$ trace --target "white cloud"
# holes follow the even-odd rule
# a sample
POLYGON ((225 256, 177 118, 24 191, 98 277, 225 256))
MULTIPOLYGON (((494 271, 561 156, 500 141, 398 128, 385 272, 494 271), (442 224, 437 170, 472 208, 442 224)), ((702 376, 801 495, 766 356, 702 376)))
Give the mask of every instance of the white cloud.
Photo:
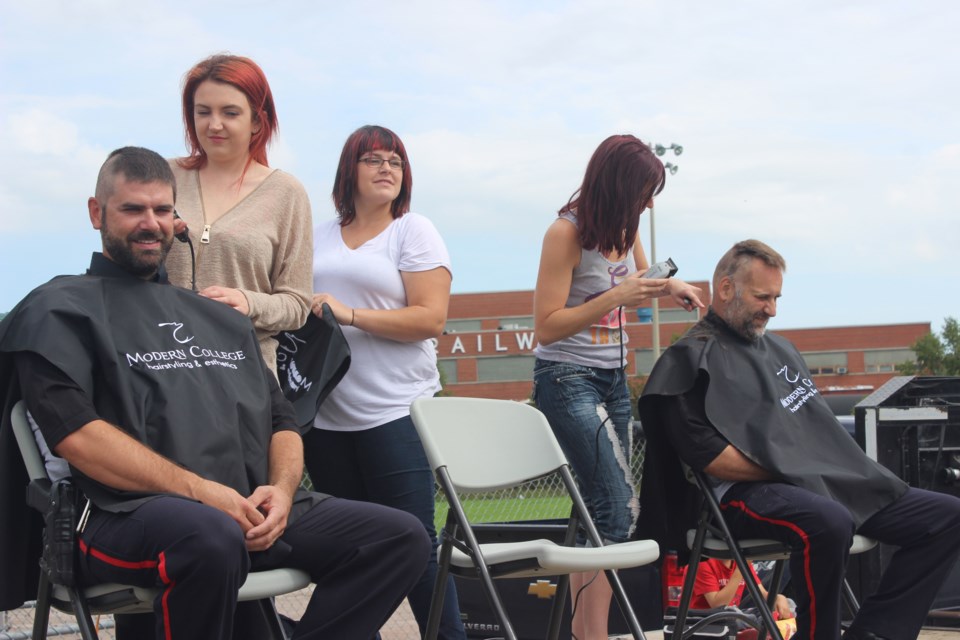
POLYGON ((200 58, 221 50, 252 56, 267 72, 279 106, 282 136, 271 150, 271 164, 292 172, 308 187, 317 220, 331 216, 328 196, 341 146, 350 131, 365 123, 384 124, 403 136, 415 169, 414 208, 431 217, 448 238, 457 273, 453 285, 471 290, 532 288, 543 230, 576 187, 594 147, 609 134, 628 131, 655 142, 681 142, 684 155, 664 157, 680 167, 657 204, 657 253, 678 258, 684 278, 708 278, 716 259, 734 241, 750 236, 770 240, 791 263, 784 322, 794 326, 930 319, 949 314, 943 295, 960 273, 952 261, 959 217, 960 121, 957 85, 947 79, 960 62, 954 35, 960 26, 960 5, 944 0, 908 4, 893 0, 710 3, 618 0, 518 3, 360 0, 349 4, 280 0, 269 7, 247 0, 202 3, 104 0, 79 5, 41 0, 6 7, 0 30, 0 102, 4 115, 0 230, 35 235, 82 226, 82 206, 105 152, 122 144, 144 144, 170 156, 183 152, 178 89, 182 74, 200 58), (824 279, 834 290, 856 282, 856 302, 822 309, 824 279), (923 279, 900 280, 904 262, 924 264, 923 279), (891 298, 890 288, 908 286, 916 295, 908 303, 891 298))
POLYGON ((26 112, 17 113, 10 116, 5 124, 9 131, 14 151, 35 154, 49 154, 57 156, 71 155, 79 144, 78 127, 73 123, 38 109, 32 109, 26 112))

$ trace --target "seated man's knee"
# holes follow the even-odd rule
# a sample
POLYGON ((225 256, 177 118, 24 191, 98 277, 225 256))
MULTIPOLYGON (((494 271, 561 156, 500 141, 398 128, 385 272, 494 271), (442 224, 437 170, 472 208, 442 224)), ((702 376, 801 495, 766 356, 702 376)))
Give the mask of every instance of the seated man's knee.
POLYGON ((225 572, 246 571, 248 559, 244 535, 239 525, 227 515, 211 508, 205 516, 195 521, 195 526, 189 536, 185 536, 179 544, 183 551, 191 556, 195 567, 212 572, 225 572))
POLYGON ((950 494, 942 494, 938 493, 937 495, 940 500, 938 507, 938 512, 942 514, 947 519, 952 523, 955 528, 960 528, 960 498, 950 494))
POLYGON ((814 524, 810 525, 804 533, 812 546, 827 547, 835 546, 844 549, 849 548, 855 532, 855 524, 849 511, 842 504, 829 500, 824 500, 821 505, 822 509, 818 514, 814 524))
POLYGON ((429 556, 433 551, 433 546, 424 526, 416 517, 406 512, 390 509, 389 524, 384 530, 395 543, 396 555, 401 562, 406 562, 411 567, 422 569, 427 563, 429 556))

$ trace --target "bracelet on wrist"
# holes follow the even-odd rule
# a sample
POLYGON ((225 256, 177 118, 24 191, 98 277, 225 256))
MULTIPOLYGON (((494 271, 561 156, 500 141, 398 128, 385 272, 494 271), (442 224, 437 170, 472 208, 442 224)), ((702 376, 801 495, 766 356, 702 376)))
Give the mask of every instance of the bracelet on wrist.
POLYGON ((348 326, 354 326, 355 320, 355 308, 351 308, 351 320, 348 326))

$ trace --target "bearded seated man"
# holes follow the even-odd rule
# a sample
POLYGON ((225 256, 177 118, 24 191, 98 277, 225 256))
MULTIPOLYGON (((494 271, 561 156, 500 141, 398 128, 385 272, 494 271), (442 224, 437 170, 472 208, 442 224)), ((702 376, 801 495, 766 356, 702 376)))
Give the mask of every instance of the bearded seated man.
POLYGON ((32 291, 0 324, 0 384, 6 401, 0 439, 0 611, 16 607, 36 592, 38 532, 23 499, 26 476, 9 424, 11 405, 22 398, 50 448, 69 463, 73 480, 92 504, 79 536, 79 571, 82 584, 112 582, 159 588, 149 631, 128 634, 126 638, 233 640, 237 591, 253 568, 292 567, 307 571, 316 585, 295 633, 294 639, 372 639, 422 574, 430 551, 430 542, 419 520, 399 510, 299 490, 304 452, 292 406, 284 398, 274 375, 264 364, 252 321, 229 306, 168 284, 162 264, 174 238, 175 179, 166 161, 153 151, 127 146, 112 153, 102 167, 88 211, 93 227, 101 232, 103 253, 95 253, 86 275, 58 277, 32 291))
POLYGON ((638 405, 647 440, 641 500, 645 532, 666 548, 686 550, 685 530, 693 525, 689 512, 677 506, 690 503, 692 486, 684 480, 681 462, 707 474, 734 537, 777 539, 791 548, 790 569, 797 604, 798 640, 835 640, 841 636, 841 593, 852 537, 857 533, 899 547, 883 575, 877 592, 867 597, 844 639, 914 640, 941 585, 954 566, 960 547, 960 498, 910 487, 864 453, 831 413, 794 345, 765 331, 768 320, 775 316, 786 264, 781 255, 760 241, 748 240, 736 244, 720 260, 713 277, 713 300, 707 315, 662 355, 650 376, 638 405))

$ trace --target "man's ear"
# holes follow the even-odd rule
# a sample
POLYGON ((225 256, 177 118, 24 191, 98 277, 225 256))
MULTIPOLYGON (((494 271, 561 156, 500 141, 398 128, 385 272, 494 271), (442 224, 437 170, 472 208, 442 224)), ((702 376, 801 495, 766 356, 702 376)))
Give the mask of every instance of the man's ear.
POLYGON ((720 281, 714 294, 724 303, 729 303, 734 297, 736 288, 731 276, 723 276, 720 281))
POLYGON ((91 223, 94 229, 99 230, 102 226, 102 218, 103 212, 99 202, 95 197, 90 197, 88 200, 88 210, 91 223))

